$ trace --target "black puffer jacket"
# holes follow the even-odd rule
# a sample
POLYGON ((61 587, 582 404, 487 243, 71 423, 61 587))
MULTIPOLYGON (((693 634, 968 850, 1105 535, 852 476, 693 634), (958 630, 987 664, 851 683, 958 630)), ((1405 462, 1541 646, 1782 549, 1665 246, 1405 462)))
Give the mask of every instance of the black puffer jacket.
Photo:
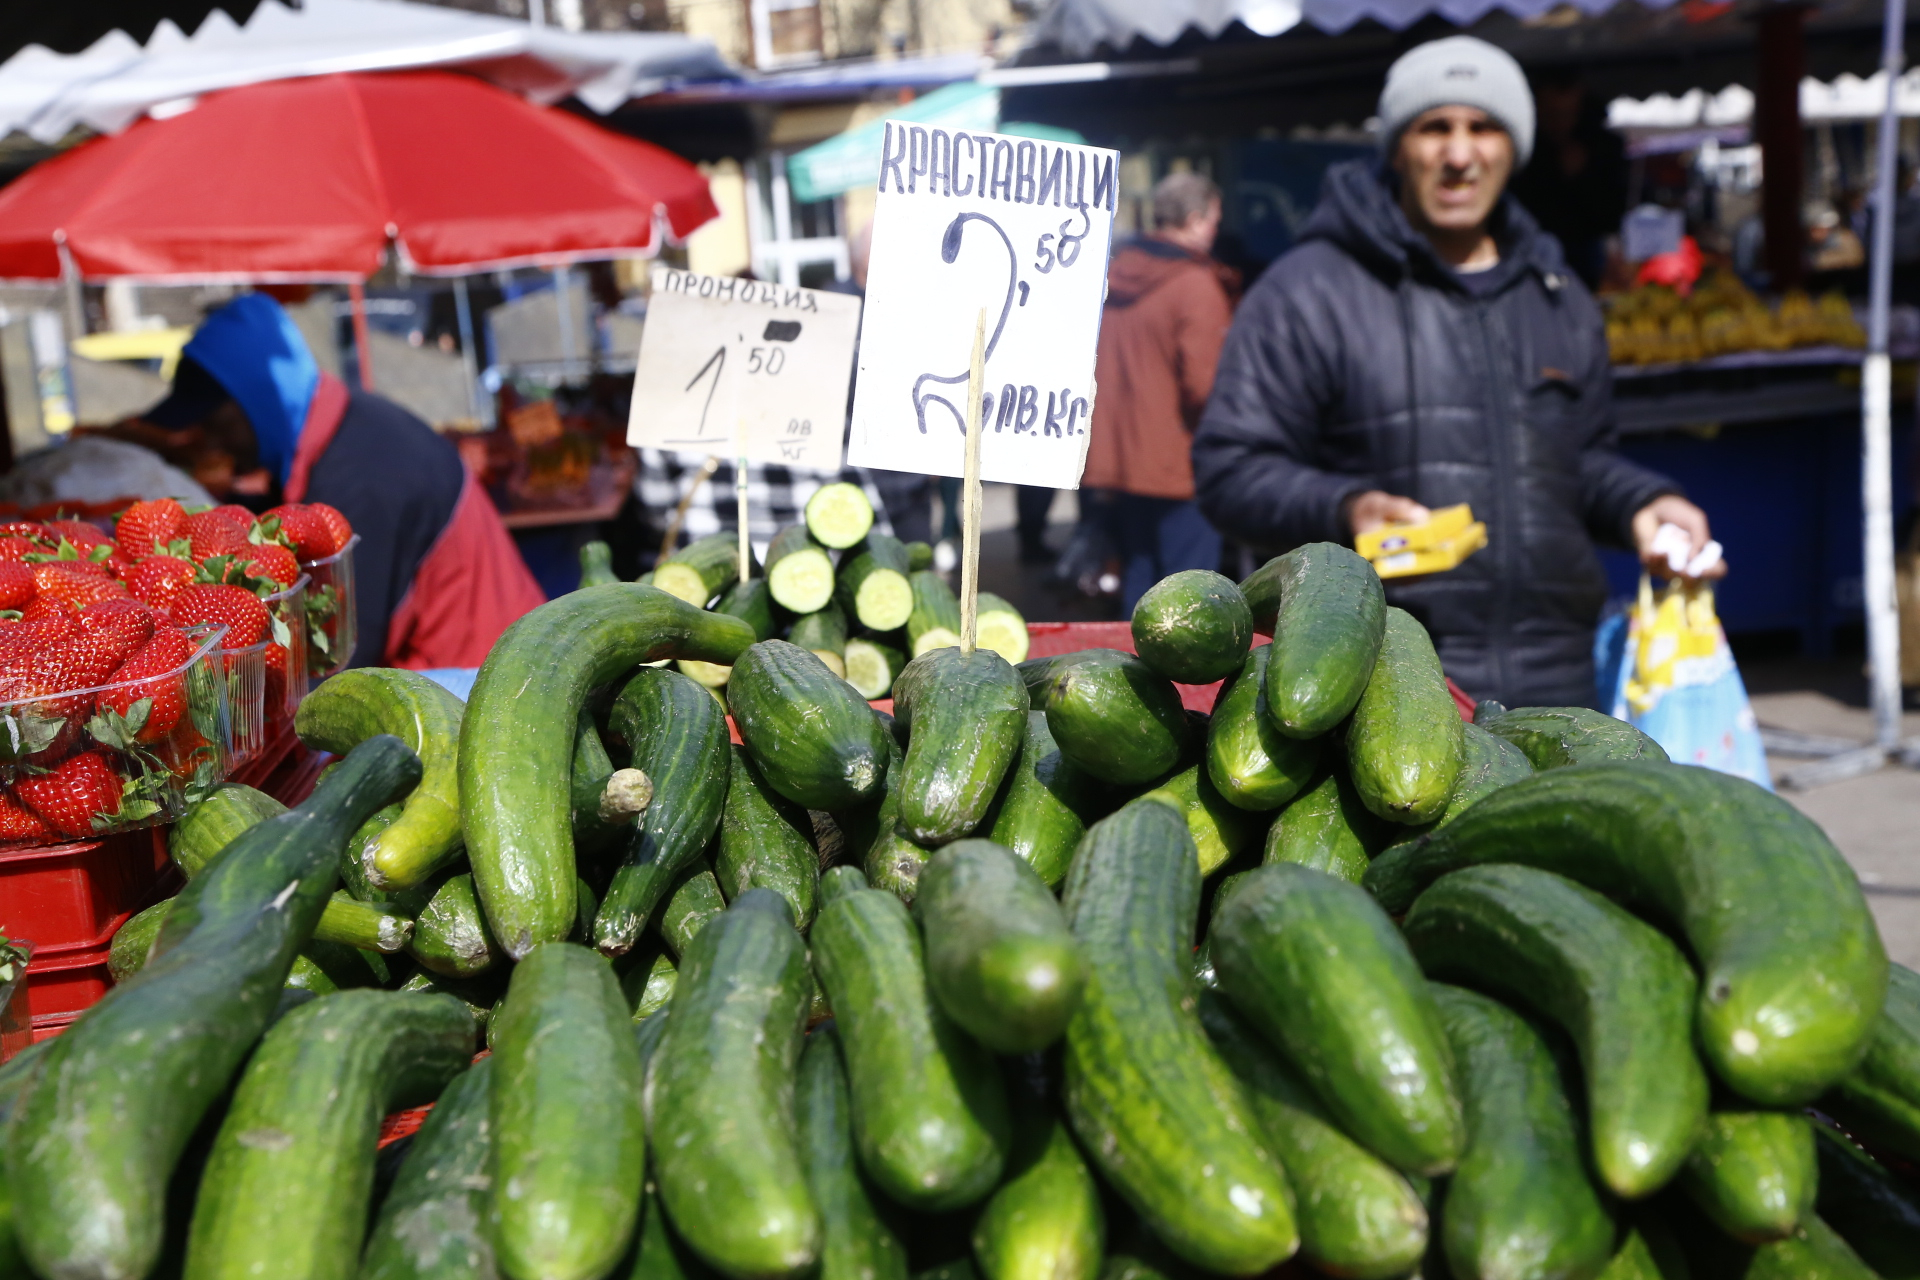
POLYGON ((1591 296, 1565 266, 1558 244, 1508 197, 1495 215, 1501 262, 1468 290, 1407 222, 1377 161, 1355 161, 1332 168, 1300 244, 1263 274, 1239 307, 1192 451, 1200 507, 1219 528, 1269 554, 1318 539, 1352 544, 1339 512, 1346 497, 1375 487, 1435 507, 1467 502, 1488 527, 1488 546, 1453 571, 1389 588, 1389 600, 1416 615, 1432 633, 1449 675, 1470 694, 1519 705, 1591 705, 1595 699, 1591 643, 1607 589, 1593 541, 1630 546, 1630 516, 1653 498, 1679 487, 1614 452, 1609 363, 1601 315, 1591 296))

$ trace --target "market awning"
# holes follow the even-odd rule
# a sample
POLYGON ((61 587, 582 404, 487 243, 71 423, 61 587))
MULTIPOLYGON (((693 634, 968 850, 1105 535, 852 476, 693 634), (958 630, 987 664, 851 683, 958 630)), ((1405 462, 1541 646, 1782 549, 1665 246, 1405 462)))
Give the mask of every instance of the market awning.
POLYGON ((987 83, 967 82, 947 86, 787 158, 786 173, 795 199, 805 202, 826 199, 852 189, 873 184, 879 169, 885 121, 889 119, 925 124, 943 129, 973 132, 997 131, 1058 141, 1084 143, 1085 139, 1075 131, 1040 124, 999 122, 1000 91, 987 83))
POLYGON ((243 27, 216 9, 191 37, 163 21, 144 47, 123 32, 114 31, 80 54, 64 55, 31 45, 0 65, 0 137, 17 129, 44 143, 56 142, 78 124, 105 133, 118 132, 151 111, 164 112, 209 92, 268 81, 345 72, 437 67, 463 69, 544 104, 572 95, 602 114, 675 80, 737 77, 710 42, 673 33, 578 33, 454 8, 380 0, 305 0, 300 10, 266 0, 243 27))
MULTIPOLYGON (((1523 18, 1537 18, 1568 7, 1591 15, 1612 8, 1617 0, 1055 0, 1033 29, 1032 43, 1057 45, 1066 55, 1085 58, 1101 47, 1122 51, 1138 38, 1161 46, 1173 43, 1190 29, 1212 39, 1237 22, 1258 36, 1277 36, 1304 22, 1330 35, 1340 33, 1367 19, 1399 31, 1428 16, 1437 16, 1463 28, 1498 10, 1523 18)), ((1664 9, 1678 0, 1638 0, 1644 8, 1664 9)))
MULTIPOLYGON (((1755 100, 1752 91, 1737 83, 1713 94, 1697 87, 1681 95, 1655 94, 1643 99, 1617 98, 1608 105, 1608 127, 1624 131, 1689 131, 1698 129, 1746 126, 1752 121, 1755 100)), ((1884 72, 1865 77, 1844 73, 1827 83, 1810 77, 1801 80, 1799 96, 1800 119, 1807 123, 1857 122, 1878 119, 1885 105, 1887 80, 1884 72)), ((1901 117, 1920 117, 1920 68, 1902 74, 1896 84, 1896 106, 1901 117)))

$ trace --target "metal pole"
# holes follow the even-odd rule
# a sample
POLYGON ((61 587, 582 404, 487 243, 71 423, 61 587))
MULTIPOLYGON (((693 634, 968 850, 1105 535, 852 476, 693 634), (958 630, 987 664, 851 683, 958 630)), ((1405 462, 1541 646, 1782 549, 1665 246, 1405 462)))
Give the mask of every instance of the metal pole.
POLYGON ((475 338, 467 280, 463 276, 454 278, 454 291, 462 360, 471 419, 477 427, 485 425, 481 414, 478 390, 478 371, 475 338))
POLYGON ((560 344, 564 379, 571 369, 576 357, 576 344, 570 302, 571 287, 570 268, 564 264, 552 268, 552 274, 557 310, 558 339, 560 344))
POLYGON ((362 282, 355 281, 348 284, 352 328, 355 344, 359 377, 361 390, 371 393, 374 389, 370 335, 366 311, 364 286, 362 282))
POLYGON ((1901 701, 1898 616, 1895 593, 1891 479, 1891 381, 1888 348, 1896 164, 1899 145, 1898 84, 1903 67, 1904 0, 1885 0, 1882 71, 1886 79, 1886 96, 1879 126, 1876 185, 1870 269, 1869 346, 1863 369, 1863 410, 1862 495, 1864 519, 1864 588, 1875 746, 1893 751, 1900 743, 1901 701))

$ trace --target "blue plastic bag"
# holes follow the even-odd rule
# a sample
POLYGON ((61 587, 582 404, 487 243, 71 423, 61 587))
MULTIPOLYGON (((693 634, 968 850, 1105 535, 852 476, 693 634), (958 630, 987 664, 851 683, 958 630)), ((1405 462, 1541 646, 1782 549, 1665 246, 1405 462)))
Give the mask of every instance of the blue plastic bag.
POLYGON ((1657 741, 1675 763, 1698 765, 1742 777, 1773 790, 1759 730, 1742 679, 1714 610, 1711 587, 1676 583, 1656 593, 1644 574, 1638 599, 1626 610, 1605 619, 1596 637, 1596 665, 1602 706, 1657 741))

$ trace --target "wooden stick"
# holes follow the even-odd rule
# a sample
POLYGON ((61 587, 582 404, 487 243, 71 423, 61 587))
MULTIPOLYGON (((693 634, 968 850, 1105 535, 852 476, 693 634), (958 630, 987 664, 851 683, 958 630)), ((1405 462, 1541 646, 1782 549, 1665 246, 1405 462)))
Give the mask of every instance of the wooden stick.
POLYGON ((701 487, 716 473, 721 461, 720 455, 709 455, 695 474, 693 481, 686 493, 680 500, 667 526, 657 560, 664 561, 673 554, 678 535, 693 502, 701 487))
POLYGON ((962 546, 960 603, 961 621, 959 649, 963 657, 972 655, 976 645, 979 543, 982 497, 979 469, 984 368, 986 311, 983 307, 978 314, 968 382, 967 417, 962 503, 963 542, 962 546))
POLYGON ((746 447, 746 425, 743 415, 736 418, 737 451, 735 480, 739 545, 739 578, 741 583, 746 583, 750 577, 751 555, 748 519, 749 511, 746 447))

